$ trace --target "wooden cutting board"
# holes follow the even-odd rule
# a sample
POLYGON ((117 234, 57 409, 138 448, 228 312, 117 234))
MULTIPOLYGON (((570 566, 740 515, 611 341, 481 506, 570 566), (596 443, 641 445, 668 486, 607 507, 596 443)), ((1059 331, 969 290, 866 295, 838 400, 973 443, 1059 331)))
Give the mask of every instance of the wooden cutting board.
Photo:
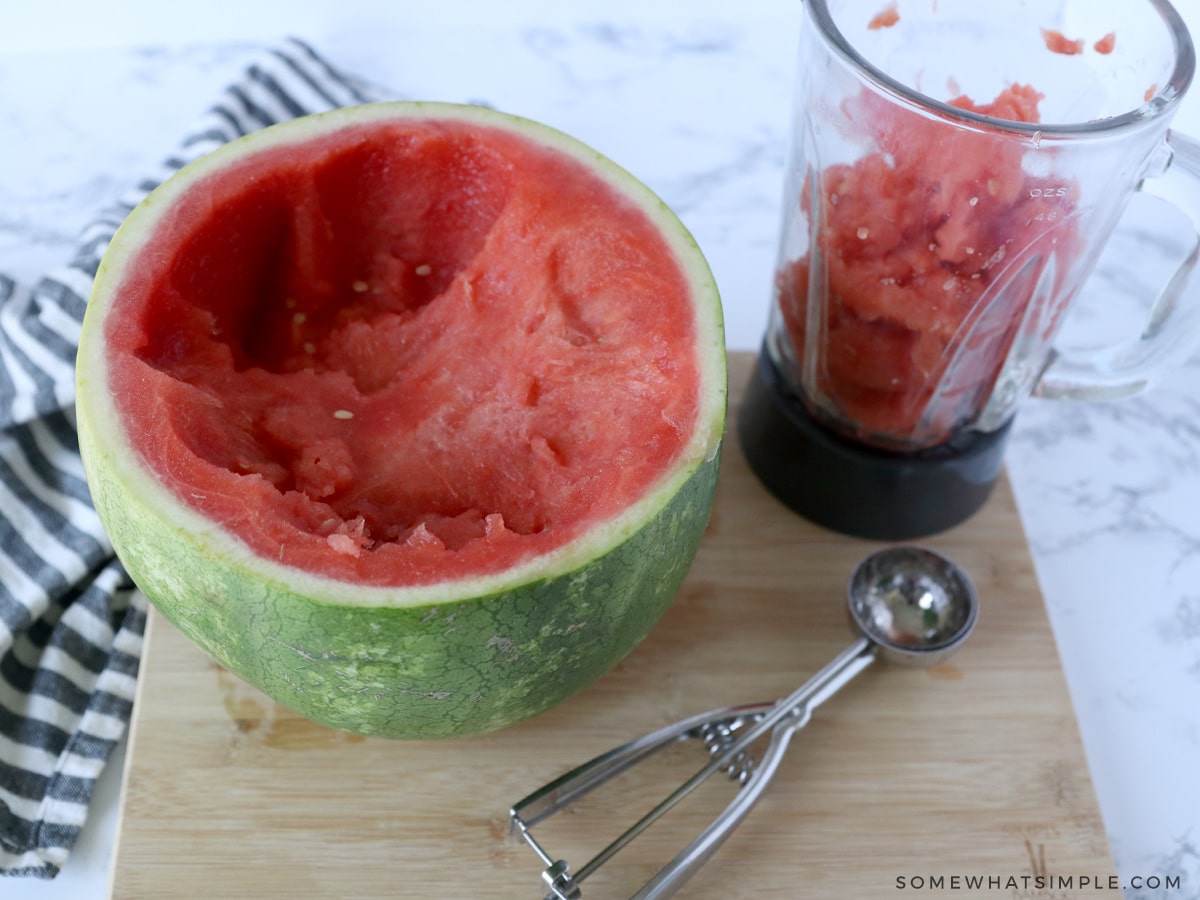
MULTIPOLYGON (((783 697, 850 642, 842 595, 853 563, 877 545, 822 531, 788 512, 757 484, 731 436, 725 452, 715 513, 693 568, 675 604, 647 640, 600 682, 550 712, 490 736, 422 743, 400 743, 339 733, 301 719, 212 663, 157 614, 151 616, 133 719, 111 893, 116 900, 135 898, 540 898, 540 860, 506 828, 508 807, 550 778, 606 749, 682 717, 717 706, 783 697)), ((758 807, 680 896, 692 898, 834 898, 904 896, 1087 897, 1095 891, 1077 888, 1082 877, 1109 879, 1113 869, 1073 712, 1012 493, 1006 481, 972 522, 923 543, 954 556, 969 571, 983 600, 980 622, 968 645, 949 662, 926 672, 874 665, 823 706, 797 738, 758 807), (1073 876, 1075 889, 1038 889, 1038 876, 1073 876), (971 890, 955 876, 1004 879, 999 889, 971 890)), ((687 742, 534 830, 545 847, 577 868, 705 760, 700 745, 687 742)), ((732 796, 733 784, 714 779, 583 884, 584 898, 626 898, 695 835, 732 796)), ((736 353, 731 358, 731 420, 752 359, 736 353)))

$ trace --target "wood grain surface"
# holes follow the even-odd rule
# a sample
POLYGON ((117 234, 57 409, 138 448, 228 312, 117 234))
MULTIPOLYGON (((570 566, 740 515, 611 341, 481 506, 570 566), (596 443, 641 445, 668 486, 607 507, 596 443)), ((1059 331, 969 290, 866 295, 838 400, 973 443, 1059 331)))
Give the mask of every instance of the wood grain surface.
MULTIPOLYGON (((752 357, 731 357, 730 423, 715 513, 689 577, 671 610, 643 644, 591 688, 538 718, 488 736, 432 742, 393 742, 339 733, 297 717, 213 663, 156 613, 151 617, 133 719, 111 893, 114 900, 190 898, 541 898, 539 860, 506 826, 509 805, 565 770, 639 734, 712 707, 783 697, 850 642, 843 588, 854 562, 878 545, 828 533, 790 514, 760 487, 740 456, 732 421, 752 357)), ((1113 868, 1057 652, 1011 491, 1005 481, 981 513, 962 527, 922 542, 951 555, 969 571, 983 600, 979 626, 966 647, 949 662, 925 672, 874 664, 823 707, 797 736, 762 802, 680 896, 689 898, 1088 897, 1095 892, 1077 887, 1082 877, 1109 879, 1113 868), (1074 888, 1038 887, 1038 876, 1073 876, 1074 888), (985 878, 977 891, 951 876, 985 878)), ((578 867, 705 761, 702 746, 686 741, 534 830, 548 851, 578 867)), ((582 884, 585 899, 627 897, 690 840, 732 796, 732 783, 715 779, 582 884)))

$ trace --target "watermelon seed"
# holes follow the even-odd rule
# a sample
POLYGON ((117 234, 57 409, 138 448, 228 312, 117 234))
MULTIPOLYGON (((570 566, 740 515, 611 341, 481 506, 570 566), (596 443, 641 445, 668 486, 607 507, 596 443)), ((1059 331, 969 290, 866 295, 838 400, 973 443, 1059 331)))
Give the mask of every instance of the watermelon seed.
POLYGON ((342 420, 347 420, 351 419, 355 416, 352 411, 344 409, 334 410, 333 417, 342 420))
POLYGON ((369 288, 369 284, 366 282, 361 280, 357 280, 352 283, 352 289, 358 293, 365 293, 369 288))
POLYGON ((415 267, 415 274, 422 277, 430 275, 432 272, 432 267, 426 263, 415 267))

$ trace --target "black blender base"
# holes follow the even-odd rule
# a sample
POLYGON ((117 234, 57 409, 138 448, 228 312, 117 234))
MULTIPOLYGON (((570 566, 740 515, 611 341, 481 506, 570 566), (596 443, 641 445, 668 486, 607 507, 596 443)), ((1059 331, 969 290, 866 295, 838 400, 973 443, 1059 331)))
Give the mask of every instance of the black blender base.
POLYGON ((813 522, 843 534, 875 540, 905 540, 938 533, 965 521, 984 505, 1002 471, 1004 451, 1011 423, 989 434, 974 434, 960 445, 946 446, 915 454, 891 453, 851 443, 833 434, 810 419, 797 399, 792 398, 765 352, 760 355, 742 399, 738 429, 741 446, 749 464, 764 486, 788 507, 813 522))

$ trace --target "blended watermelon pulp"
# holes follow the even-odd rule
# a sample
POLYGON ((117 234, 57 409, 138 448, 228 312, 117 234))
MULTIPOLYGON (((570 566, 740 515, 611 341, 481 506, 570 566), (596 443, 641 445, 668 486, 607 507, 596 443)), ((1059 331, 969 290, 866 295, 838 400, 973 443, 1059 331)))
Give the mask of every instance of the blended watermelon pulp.
MULTIPOLYGON (((1067 179, 1049 179, 1025 172, 1023 144, 985 130, 950 130, 943 123, 897 109, 889 100, 865 91, 844 105, 847 135, 874 148, 852 164, 834 164, 807 178, 799 202, 804 214, 819 223, 814 251, 785 262, 776 276, 779 310, 799 368, 813 373, 804 387, 809 407, 822 422, 855 441, 906 451, 938 446, 975 420, 988 398, 1038 285, 1040 270, 1025 263, 1057 253, 1068 262, 1078 253, 1074 221, 1077 186, 1067 179)), ((948 101, 953 106, 997 119, 1035 124, 1041 95, 1029 86, 1011 85, 989 103, 977 103, 963 95, 948 101)), ((1070 299, 1064 267, 1056 277, 1046 329, 1052 331, 1070 299)))
POLYGON ((105 321, 111 391, 137 450, 180 500, 232 532, 263 558, 357 585, 410 585, 493 573, 561 546, 638 499, 682 452, 700 415, 698 360, 678 350, 696 343, 689 281, 647 215, 577 161, 505 131, 449 120, 376 123, 261 151, 195 183, 155 228, 105 321))

